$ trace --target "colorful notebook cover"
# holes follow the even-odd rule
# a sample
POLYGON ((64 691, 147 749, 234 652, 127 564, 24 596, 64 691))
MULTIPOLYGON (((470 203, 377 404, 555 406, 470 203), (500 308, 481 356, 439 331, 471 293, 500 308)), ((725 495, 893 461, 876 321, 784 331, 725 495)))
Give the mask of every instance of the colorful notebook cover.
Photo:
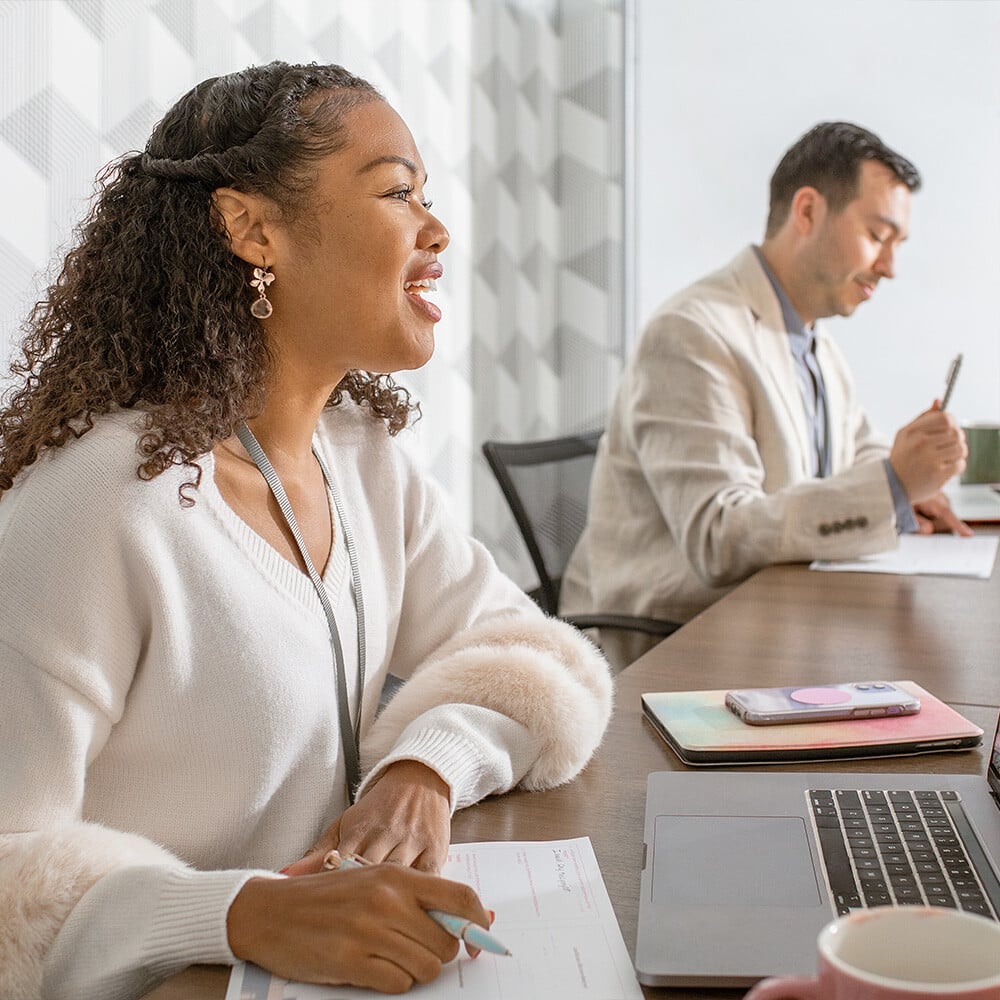
POLYGON ((789 762, 859 757, 892 756, 969 749, 981 744, 983 731, 913 681, 894 682, 921 700, 921 711, 915 715, 886 718, 756 726, 744 723, 724 705, 726 690, 643 693, 643 712, 648 720, 684 763, 700 766, 789 762))

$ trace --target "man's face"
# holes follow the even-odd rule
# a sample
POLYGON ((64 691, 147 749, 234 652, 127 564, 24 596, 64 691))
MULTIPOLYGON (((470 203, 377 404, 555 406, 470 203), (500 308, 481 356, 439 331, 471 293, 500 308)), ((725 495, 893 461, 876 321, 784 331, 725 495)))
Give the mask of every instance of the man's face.
POLYGON ((850 316, 859 304, 871 298, 880 279, 895 277, 895 254, 909 233, 910 191, 889 168, 877 161, 863 161, 860 167, 857 197, 835 214, 823 213, 802 253, 802 285, 808 299, 810 316, 801 317, 807 322, 826 316, 850 316))

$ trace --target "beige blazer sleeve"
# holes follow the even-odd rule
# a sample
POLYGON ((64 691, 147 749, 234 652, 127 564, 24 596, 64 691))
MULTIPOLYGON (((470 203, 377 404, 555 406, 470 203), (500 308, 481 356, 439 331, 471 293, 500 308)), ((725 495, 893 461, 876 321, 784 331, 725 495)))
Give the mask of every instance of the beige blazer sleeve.
MULTIPOLYGON (((824 480, 810 477, 806 426, 790 357, 779 358, 771 330, 757 329, 758 352, 741 353, 716 332, 682 317, 665 316, 650 333, 637 361, 627 433, 668 531, 695 572, 711 587, 738 582, 768 563, 851 557, 895 547, 896 537, 892 500, 881 459, 885 452, 874 445, 865 420, 852 411, 847 397, 830 404, 835 452, 834 474, 824 480), (857 461, 859 445, 866 458, 857 461)), ((837 368, 824 373, 831 397, 836 400, 842 374, 837 368)))

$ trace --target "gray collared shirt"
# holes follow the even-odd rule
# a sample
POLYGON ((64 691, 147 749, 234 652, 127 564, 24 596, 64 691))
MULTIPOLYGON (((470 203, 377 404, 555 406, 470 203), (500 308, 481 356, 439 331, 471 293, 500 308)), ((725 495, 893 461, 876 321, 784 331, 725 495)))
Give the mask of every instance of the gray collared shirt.
MULTIPOLYGON (((815 334, 807 328, 765 260, 759 248, 754 246, 754 251, 778 299, 794 362, 809 431, 813 474, 818 477, 825 477, 831 474, 831 458, 829 446, 829 419, 825 386, 815 350, 815 334)), ((902 533, 916 531, 917 523, 913 510, 905 491, 888 459, 883 461, 891 493, 896 517, 897 530, 902 533)))
POLYGON ((815 350, 816 339, 814 333, 807 328, 768 265, 759 249, 755 246, 754 251, 778 299, 793 358, 808 427, 811 452, 811 468, 814 476, 825 477, 831 473, 831 463, 829 447, 829 424, 825 386, 815 350))

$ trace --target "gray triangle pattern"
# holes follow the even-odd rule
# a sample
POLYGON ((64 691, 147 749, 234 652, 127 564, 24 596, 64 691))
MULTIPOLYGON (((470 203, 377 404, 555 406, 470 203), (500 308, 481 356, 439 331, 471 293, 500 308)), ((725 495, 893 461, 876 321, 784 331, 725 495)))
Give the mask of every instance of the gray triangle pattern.
MULTIPOLYGON (((480 68, 475 80, 495 122, 495 133, 476 144, 472 159, 478 245, 486 248, 476 263, 478 308, 473 308, 473 383, 477 397, 475 439, 532 440, 602 426, 620 365, 623 310, 620 237, 610 237, 606 220, 622 204, 621 163, 616 144, 622 142, 621 79, 625 55, 593 42, 596 37, 620 37, 621 4, 613 0, 557 0, 539 5, 518 4, 514 10, 486 3, 473 6, 480 68), (574 130, 580 116, 571 109, 582 108, 591 115, 583 134, 574 130), (496 207, 512 202, 518 207, 516 220, 496 207), (586 288, 587 313, 579 316, 578 294, 586 288), (601 148, 594 149, 595 130, 605 130, 601 148), (515 89, 507 66, 517 66, 519 83, 515 89), (557 397, 534 390, 555 384, 557 397), (512 282, 506 260, 519 262, 512 282), (555 53, 555 65, 542 65, 547 53, 555 53)), ((531 576, 519 534, 509 530, 509 518, 501 516, 499 524, 477 481, 477 511, 489 512, 488 521, 475 520, 475 532, 508 564, 519 566, 518 580, 531 576)), ((549 509, 557 517, 579 505, 571 497, 558 495, 549 509)))
POLYGON ((104 6, 101 0, 74 0, 72 7, 73 12, 77 19, 82 22, 97 39, 104 39, 104 6))
POLYGON ((162 0, 152 8, 154 12, 189 55, 194 55, 196 50, 195 38, 196 24, 196 0, 162 0))
MULTIPOLYGON (((3 8, 20 14, 4 21, 3 52, 15 60, 16 102, 4 106, 0 135, 46 186, 52 249, 78 218, 99 167, 110 158, 142 147, 165 109, 163 89, 181 92, 199 80, 275 57, 339 63, 371 79, 405 115, 434 180, 434 193, 443 216, 470 218, 468 233, 454 233, 445 268, 466 314, 447 334, 463 340, 408 381, 424 399, 429 421, 454 399, 454 379, 467 383, 467 412, 458 409, 433 425, 445 427, 428 447, 427 467, 458 495, 472 482, 473 509, 459 512, 504 564, 525 570, 523 547, 478 451, 485 437, 513 440, 551 436, 601 425, 620 362, 622 293, 618 270, 622 249, 604 222, 622 201, 620 170, 622 52, 608 52, 607 37, 621 37, 622 0, 407 0, 406 17, 430 27, 430 33, 395 25, 386 13, 404 9, 396 0, 310 0, 307 19, 295 0, 5 0, 3 8), (99 50, 97 122, 86 122, 56 87, 51 61, 54 17, 70 10, 83 46, 99 50), (165 29, 192 61, 188 79, 152 80, 156 66, 143 42, 165 29), (109 66, 136 66, 131 76, 144 84, 133 94, 112 93, 109 66), (575 132, 580 107, 588 113, 585 134, 575 132), (579 316, 579 290, 586 289, 587 313, 579 316), (466 444, 472 419, 472 448, 466 444)), ((22 253, 14 233, 0 244, 0 264, 9 278, 0 297, 0 353, 20 323, 27 290, 36 279, 26 262, 39 256, 28 231, 22 253)))
MULTIPOLYGON (((13 245, 0 237, 0 267, 4 276, 4 281, 0 283, 0 311, 4 316, 14 314, 20 316, 26 315, 45 283, 43 275, 37 273, 34 264, 13 245)), ((13 325, 6 333, 6 339, 13 348, 17 326, 13 325)), ((7 374, 7 364, 0 367, 0 379, 7 374)), ((0 342, 0 354, 7 345, 0 342)))
MULTIPOLYGON (((101 29, 101 39, 111 45, 117 45, 121 40, 116 40, 116 36, 148 15, 145 2, 140 10, 132 0, 99 0, 97 7, 99 12, 101 29)), ((134 36, 129 36, 127 44, 133 41, 134 36)), ((75 3, 70 0, 70 4, 75 10, 75 3)), ((66 0, 56 0, 56 2, 66 2, 66 0)))
POLYGON ((432 75, 446 94, 450 94, 453 90, 454 68, 453 52, 446 47, 430 64, 429 68, 432 75))
POLYGON ((541 286, 543 270, 551 269, 551 262, 540 243, 536 242, 522 259, 519 266, 521 271, 531 284, 537 292, 541 286))
POLYGON ((499 84, 500 67, 498 58, 493 58, 481 72, 478 76, 476 81, 482 89, 491 106, 495 107, 499 104, 501 90, 499 84))
POLYGON ((616 274, 620 265, 620 245, 608 238, 598 243, 592 244, 568 261, 568 266, 572 271, 607 292, 611 275, 616 274))
POLYGON ((519 153, 515 153, 499 171, 498 176, 513 199, 518 200, 524 187, 524 175, 531 171, 519 153))
POLYGON ((538 109, 542 103, 542 75, 540 69, 536 68, 524 79, 519 88, 531 108, 538 109))
POLYGON ((612 102, 617 92, 618 75, 615 69, 610 67, 603 67, 600 71, 568 89, 565 94, 571 100, 607 121, 613 109, 612 102))
POLYGON ((401 90, 403 86, 404 75, 403 54, 403 36, 397 32, 384 44, 376 51, 375 56, 378 64, 397 90, 401 90))
POLYGON ((562 200, 561 195, 562 191, 560 165, 558 159, 551 161, 538 178, 538 182, 551 199, 559 204, 562 200))
POLYGON ((512 379, 516 380, 521 376, 520 359, 520 339, 515 336, 509 343, 499 356, 499 360, 512 379))
POLYGON ((274 0, 264 0, 260 5, 237 24, 243 36, 253 49, 260 57, 265 58, 267 53, 271 50, 273 33, 272 28, 275 15, 275 7, 274 0))
POLYGON ((44 177, 49 178, 51 174, 52 118, 53 93, 50 87, 45 87, 0 122, 0 136, 24 159, 44 177))
POLYGON ((79 202, 79 194, 75 182, 79 162, 94 162, 100 156, 100 143, 91 125, 82 119, 76 110, 59 94, 53 94, 50 106, 51 121, 50 168, 52 207, 56 214, 75 214, 74 203, 79 202))
POLYGON ((334 18, 330 23, 324 26, 321 30, 311 37, 311 43, 321 52, 337 53, 344 50, 344 32, 342 19, 334 18))
POLYGON ((502 245, 499 241, 495 241, 477 265, 476 270, 486 281, 490 288, 499 295, 512 294, 515 281, 516 267, 508 249, 502 245))
POLYGON ((115 149, 123 152, 143 150, 153 128, 162 115, 164 109, 148 98, 139 104, 125 117, 101 136, 105 142, 115 149))

